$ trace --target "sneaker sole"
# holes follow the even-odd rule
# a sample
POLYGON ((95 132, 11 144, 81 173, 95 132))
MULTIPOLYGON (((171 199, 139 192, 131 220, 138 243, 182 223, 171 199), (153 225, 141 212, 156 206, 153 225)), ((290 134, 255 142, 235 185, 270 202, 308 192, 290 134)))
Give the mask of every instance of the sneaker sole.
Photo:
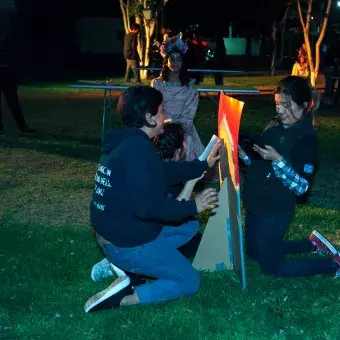
POLYGON ((111 263, 109 263, 109 266, 112 273, 112 275, 116 275, 118 277, 122 277, 127 276, 125 272, 111 263))
POLYGON ((336 248, 323 236, 317 231, 315 229, 312 233, 315 237, 319 239, 328 249, 333 255, 336 255, 338 252, 336 248))
POLYGON ((86 303, 84 307, 85 311, 85 313, 87 313, 96 306, 107 299, 116 294, 130 285, 130 278, 127 276, 123 277, 121 277, 117 279, 109 286, 104 290, 100 292, 99 292, 90 298, 86 303))

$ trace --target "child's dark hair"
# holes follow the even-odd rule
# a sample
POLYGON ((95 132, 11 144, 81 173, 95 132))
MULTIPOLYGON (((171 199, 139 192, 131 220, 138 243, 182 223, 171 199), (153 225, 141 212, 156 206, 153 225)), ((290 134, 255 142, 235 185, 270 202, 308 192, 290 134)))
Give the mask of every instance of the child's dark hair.
POLYGON ((279 82, 275 90, 274 94, 284 94, 291 98, 297 105, 304 108, 303 116, 313 115, 319 106, 319 95, 316 90, 311 87, 307 79, 297 76, 287 76, 279 82), (307 107, 304 107, 304 102, 307 103, 307 107))
POLYGON ((157 152, 162 160, 172 160, 174 157, 177 150, 183 148, 184 138, 184 129, 180 123, 168 122, 164 122, 164 133, 158 136, 154 140, 154 144, 156 148, 157 152))
MULTIPOLYGON (((179 76, 180 80, 182 86, 189 86, 190 78, 189 79, 189 74, 187 68, 185 64, 185 59, 183 55, 181 54, 182 59, 183 61, 182 68, 181 68, 179 76)), ((162 71, 160 77, 162 81, 169 81, 169 75, 171 71, 170 70, 167 64, 170 57, 169 55, 168 55, 164 57, 163 62, 163 66, 162 71)))
POLYGON ((163 97, 160 91, 148 86, 132 86, 123 92, 120 96, 118 100, 117 111, 121 116, 122 121, 126 126, 140 128, 144 126, 153 127, 154 125, 149 124, 146 120, 145 116, 148 112, 154 117, 158 112, 159 107, 163 101, 163 97))

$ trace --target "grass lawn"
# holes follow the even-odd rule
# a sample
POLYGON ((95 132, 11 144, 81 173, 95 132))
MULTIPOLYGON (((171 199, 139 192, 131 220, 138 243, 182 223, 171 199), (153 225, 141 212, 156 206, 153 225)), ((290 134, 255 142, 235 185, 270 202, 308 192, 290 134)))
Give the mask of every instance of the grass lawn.
MULTIPOLYGON (((243 294, 233 273, 226 271, 202 275, 201 288, 196 296, 158 305, 126 308, 86 315, 82 308, 88 298, 109 284, 110 280, 94 283, 90 279, 91 266, 103 258, 89 227, 88 210, 97 162, 100 153, 101 93, 93 91, 73 91, 59 85, 58 90, 47 85, 42 88, 21 88, 21 101, 29 125, 39 130, 36 135, 22 136, 17 133, 7 112, 5 112, 5 134, 0 140, 0 187, 1 193, 0 216, 0 339, 40 340, 45 339, 82 340, 97 339, 190 340, 261 339, 339 339, 340 327, 338 314, 340 306, 340 281, 328 276, 319 276, 311 278, 279 279, 264 277, 255 263, 247 262, 248 289, 243 294)), ((288 236, 292 239, 307 236, 315 227, 340 246, 340 135, 339 108, 321 108, 316 120, 320 139, 319 158, 319 169, 308 205, 299 206, 288 236)), ((251 96, 242 98, 246 103, 241 123, 242 129, 250 129, 259 132, 274 114, 272 98, 251 96)), ((216 109, 207 98, 202 98, 196 121, 196 125, 203 142, 208 142, 212 134, 216 132, 216 109)), ((203 224, 207 222, 207 215, 199 216, 203 224)))

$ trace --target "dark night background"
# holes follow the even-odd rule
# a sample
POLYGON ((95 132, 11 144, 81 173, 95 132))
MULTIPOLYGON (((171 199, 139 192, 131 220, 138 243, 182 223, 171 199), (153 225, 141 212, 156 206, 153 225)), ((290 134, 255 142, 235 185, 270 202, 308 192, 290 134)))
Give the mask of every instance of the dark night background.
MULTIPOLYGON (((118 0, 98 0, 89 2, 78 0, 47 0, 16 0, 17 10, 12 20, 13 24, 12 34, 15 39, 20 68, 23 79, 42 79, 46 77, 73 77, 110 74, 115 76, 124 64, 123 56, 119 54, 100 56, 85 56, 81 55, 76 29, 78 19, 84 17, 111 17, 122 18, 118 0)), ((238 36, 246 38, 264 38, 271 42, 271 29, 273 21, 281 17, 285 9, 285 1, 281 0, 235 1, 236 2, 211 0, 200 4, 194 0, 170 0, 165 7, 164 25, 173 29, 174 32, 184 31, 189 24, 199 24, 200 30, 203 34, 212 34, 217 33, 227 36, 230 22, 233 22, 233 33, 238 36)), ((334 10, 330 21, 338 20, 340 9, 334 10)), ((268 61, 258 66, 256 61, 248 64, 252 67, 267 67, 268 61)), ((316 4, 323 2, 314 0, 316 4)), ((298 41, 302 41, 301 34, 298 41)), ((296 25, 300 25, 297 20, 296 25)))

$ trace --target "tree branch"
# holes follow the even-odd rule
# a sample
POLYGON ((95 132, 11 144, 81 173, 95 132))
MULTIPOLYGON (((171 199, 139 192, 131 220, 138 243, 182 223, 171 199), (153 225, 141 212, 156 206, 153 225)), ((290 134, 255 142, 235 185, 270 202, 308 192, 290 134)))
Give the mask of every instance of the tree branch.
POLYGON ((309 32, 310 24, 311 17, 312 13, 312 6, 313 0, 308 0, 308 9, 307 13, 306 26, 306 31, 309 32))
POLYGON ((127 16, 126 14, 127 18, 127 22, 128 24, 127 23, 128 28, 128 32, 130 32, 130 11, 129 13, 130 9, 130 0, 127 0, 126 9, 127 7, 127 16))
POLYGON ((119 0, 120 2, 120 7, 122 12, 123 20, 124 25, 125 33, 128 33, 129 31, 130 26, 129 23, 129 10, 127 6, 124 2, 123 0, 119 0))
POLYGON ((286 18, 287 18, 291 3, 290 5, 290 2, 287 6, 285 13, 279 25, 280 28, 286 20, 286 18))
POLYGON ((320 46, 324 38, 326 31, 329 15, 331 8, 332 0, 328 0, 325 15, 323 21, 322 26, 318 39, 316 43, 316 68, 315 72, 318 72, 319 68, 320 60, 320 46))
POLYGON ((301 5, 300 0, 297 0, 297 4, 298 8, 299 16, 302 28, 303 28, 303 30, 304 32, 306 28, 305 25, 302 12, 301 7, 301 5))

